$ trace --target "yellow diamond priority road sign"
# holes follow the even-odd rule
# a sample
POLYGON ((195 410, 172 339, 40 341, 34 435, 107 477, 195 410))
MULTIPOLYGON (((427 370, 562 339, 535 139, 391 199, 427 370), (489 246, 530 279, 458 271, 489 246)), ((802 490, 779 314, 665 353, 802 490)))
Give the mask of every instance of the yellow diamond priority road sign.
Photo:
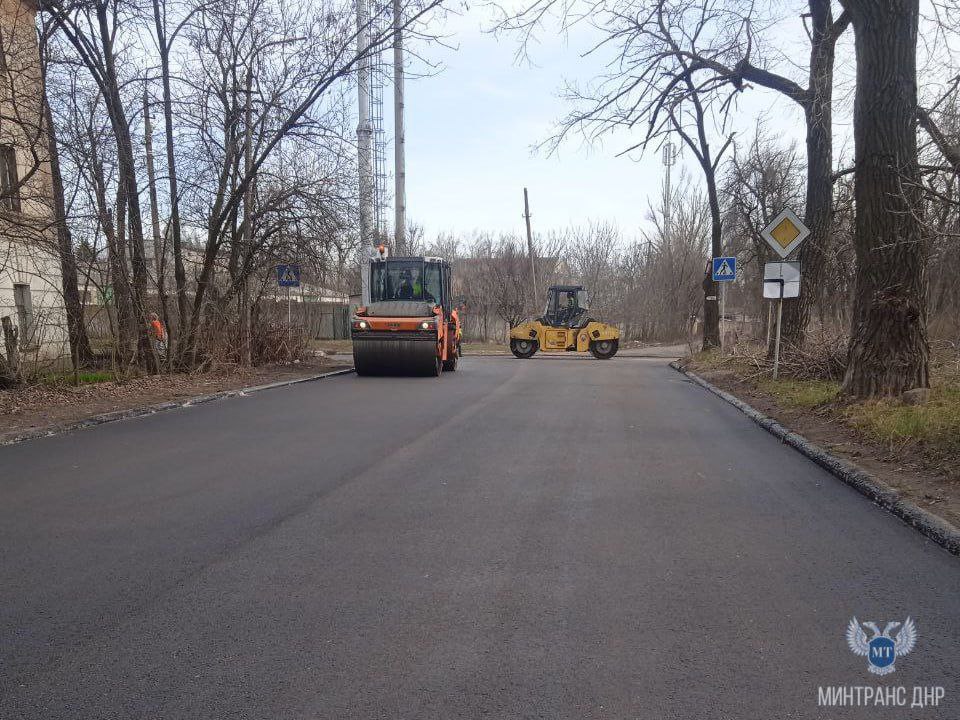
POLYGON ((781 258, 785 258, 803 242, 809 236, 810 231, 792 210, 786 208, 769 223, 760 233, 770 246, 781 258))

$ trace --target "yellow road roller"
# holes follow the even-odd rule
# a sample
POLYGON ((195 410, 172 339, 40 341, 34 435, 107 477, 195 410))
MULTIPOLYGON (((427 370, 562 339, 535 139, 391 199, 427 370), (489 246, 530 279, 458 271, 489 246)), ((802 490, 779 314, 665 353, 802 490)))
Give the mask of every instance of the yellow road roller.
POLYGON ((523 322, 510 330, 510 349, 517 358, 528 359, 539 351, 551 353, 570 352, 590 352, 596 359, 611 359, 618 351, 620 334, 617 327, 594 320, 589 316, 587 293, 581 285, 555 285, 548 288, 546 309, 543 315, 533 320, 523 322))

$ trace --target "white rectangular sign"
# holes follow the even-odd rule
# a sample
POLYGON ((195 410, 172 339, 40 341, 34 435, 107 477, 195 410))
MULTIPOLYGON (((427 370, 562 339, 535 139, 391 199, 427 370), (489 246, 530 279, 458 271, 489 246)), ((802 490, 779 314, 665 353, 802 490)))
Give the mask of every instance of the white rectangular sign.
POLYGON ((763 297, 770 299, 786 299, 799 297, 800 291, 801 268, 799 262, 771 262, 764 265, 763 289, 763 297))

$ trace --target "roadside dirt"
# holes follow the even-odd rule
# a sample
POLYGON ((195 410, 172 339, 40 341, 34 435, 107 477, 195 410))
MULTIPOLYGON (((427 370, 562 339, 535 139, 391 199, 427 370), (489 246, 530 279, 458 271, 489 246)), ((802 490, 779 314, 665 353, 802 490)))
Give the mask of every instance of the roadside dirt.
POLYGON ((905 499, 960 528, 960 480, 933 464, 916 449, 909 446, 892 450, 869 440, 842 421, 829 406, 807 410, 784 408, 773 399, 750 384, 742 381, 730 370, 711 371, 689 368, 709 382, 735 396, 826 450, 859 466, 902 494, 905 499))
POLYGON ((316 375, 351 366, 338 359, 318 358, 292 365, 266 366, 250 369, 224 365, 208 372, 140 377, 120 382, 113 381, 77 386, 36 384, 15 390, 0 390, 0 443, 24 431, 70 424, 93 416, 116 411, 128 410, 230 390, 316 375))

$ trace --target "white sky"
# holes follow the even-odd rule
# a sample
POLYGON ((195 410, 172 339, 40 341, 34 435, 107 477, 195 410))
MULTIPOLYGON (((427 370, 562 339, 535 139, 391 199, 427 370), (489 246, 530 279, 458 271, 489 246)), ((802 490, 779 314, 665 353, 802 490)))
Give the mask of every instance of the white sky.
MULTIPOLYGON (((475 9, 447 21, 446 29, 452 49, 435 46, 426 51, 431 59, 444 67, 438 75, 407 81, 407 193, 409 218, 425 226, 428 239, 442 231, 486 230, 523 233, 522 188, 529 187, 534 229, 539 232, 594 220, 614 220, 629 237, 646 224, 649 199, 660 192, 663 170, 657 151, 642 158, 614 157, 629 144, 628 138, 587 149, 574 140, 563 146, 557 156, 534 154, 531 147, 549 137, 555 122, 570 110, 559 94, 565 80, 587 82, 602 70, 601 59, 580 57, 598 36, 587 27, 568 41, 556 34, 542 34, 531 56, 535 66, 515 63, 516 40, 483 32, 491 24, 488 16, 475 9)), ((777 132, 787 144, 794 138, 803 150, 803 124, 800 109, 771 91, 757 90, 742 94, 736 126, 745 142, 750 139, 757 114, 765 114, 768 129, 777 132)), ((787 53, 806 53, 806 38, 797 18, 776 29, 787 53)), ((849 101, 842 87, 837 115, 837 152, 849 153, 849 101)), ((392 87, 386 87, 384 100, 388 138, 392 139, 392 87)), ((687 150, 673 172, 685 165, 694 180, 700 176, 687 150)), ((841 85, 848 69, 839 68, 841 85)), ((387 158, 391 169, 393 156, 390 146, 387 158)), ((802 66, 795 76, 803 79, 802 66)), ((848 49, 840 53, 850 60, 848 49)))

